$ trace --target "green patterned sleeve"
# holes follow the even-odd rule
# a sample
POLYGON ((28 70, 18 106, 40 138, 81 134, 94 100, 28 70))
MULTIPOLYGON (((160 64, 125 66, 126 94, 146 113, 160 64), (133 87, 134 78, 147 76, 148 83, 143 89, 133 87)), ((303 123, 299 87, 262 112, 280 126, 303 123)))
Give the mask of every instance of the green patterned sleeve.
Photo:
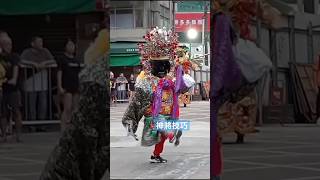
POLYGON ((136 88, 135 95, 132 100, 127 109, 122 119, 122 123, 125 127, 129 125, 131 125, 132 128, 134 133, 137 131, 139 121, 140 121, 143 116, 146 109, 147 108, 150 106, 151 102, 151 94, 147 92, 140 88, 136 88))

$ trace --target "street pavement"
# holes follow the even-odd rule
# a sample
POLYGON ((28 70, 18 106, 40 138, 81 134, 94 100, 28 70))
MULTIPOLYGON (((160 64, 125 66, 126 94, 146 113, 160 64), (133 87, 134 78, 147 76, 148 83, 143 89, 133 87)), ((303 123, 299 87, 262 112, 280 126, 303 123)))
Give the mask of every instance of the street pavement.
POLYGON ((245 144, 234 144, 235 136, 230 135, 223 139, 224 164, 225 168, 222 180, 236 180, 240 179, 247 180, 320 180, 320 127, 313 125, 289 125, 286 127, 282 127, 279 125, 266 125, 260 128, 261 132, 247 136, 245 144))
MULTIPOLYGON (((277 124, 273 125, 266 125, 259 127, 260 133, 248 135, 245 140, 245 144, 234 144, 235 138, 232 134, 224 138, 223 142, 224 160, 224 173, 221 180, 320 180, 320 127, 312 125, 290 125, 284 128, 277 124)), ((126 137, 125 131, 121 124, 121 120, 123 112, 128 104, 120 104, 116 107, 111 107, 111 178, 116 179, 126 178, 129 179, 166 179, 171 179, 175 178, 186 179, 205 179, 209 177, 209 102, 193 102, 188 108, 181 108, 183 114, 182 118, 192 120, 191 131, 184 133, 180 146, 176 147, 167 142, 165 146, 163 156, 169 160, 167 164, 150 164, 148 161, 153 148, 142 147, 130 137, 126 137)), ((23 143, 4 143, 0 142, 0 180, 37 180, 49 155, 53 148, 57 144, 59 137, 59 133, 55 132, 49 132, 45 133, 31 133, 22 135, 23 143)), ((141 125, 137 134, 141 137, 141 125)))
POLYGON ((22 137, 23 143, 16 143, 9 139, 9 142, 6 143, 0 142, 0 180, 38 180, 41 172, 48 157, 54 146, 58 141, 59 133, 34 133, 30 134, 24 134, 22 137))
MULTIPOLYGON (((193 102, 185 108, 181 107, 180 118, 184 120, 190 120, 191 124, 190 131, 183 132, 180 145, 177 147, 167 141, 162 156, 169 161, 165 164, 150 164, 149 159, 153 151, 154 146, 150 147, 143 147, 140 145, 140 141, 136 141, 131 137, 126 137, 126 132, 121 123, 122 117, 128 104, 118 104, 117 107, 111 107, 110 141, 111 149, 111 179, 193 179, 208 179, 210 175, 209 171, 210 165, 209 155, 210 151, 209 139, 210 135, 209 119, 209 102, 201 101, 203 102, 193 102)), ((143 118, 139 125, 137 134, 139 139, 141 138, 143 126, 143 118)))

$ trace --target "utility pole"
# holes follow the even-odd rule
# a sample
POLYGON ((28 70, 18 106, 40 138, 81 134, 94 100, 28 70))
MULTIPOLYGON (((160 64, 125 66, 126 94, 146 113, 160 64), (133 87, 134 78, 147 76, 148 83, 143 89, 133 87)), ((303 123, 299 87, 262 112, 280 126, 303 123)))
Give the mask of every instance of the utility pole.
POLYGON ((257 6, 256 8, 258 9, 256 9, 259 14, 258 15, 256 18, 256 43, 257 47, 260 47, 261 45, 261 18, 260 20, 261 14, 260 10, 261 8, 261 0, 258 0, 257 2, 257 6))
MULTIPOLYGON (((203 1, 204 5, 204 32, 203 30, 204 36, 204 54, 208 54, 208 48, 207 44, 208 40, 208 33, 206 33, 206 31, 208 24, 208 5, 207 1, 203 1)), ((209 65, 208 60, 208 56, 206 56, 204 57, 205 63, 203 63, 207 66, 209 65)))
POLYGON ((172 31, 175 32, 175 4, 176 4, 175 0, 172 0, 172 6, 173 4, 172 11, 172 31))
POLYGON ((204 58, 205 52, 205 23, 206 25, 205 21, 206 23, 205 16, 205 3, 203 0, 202 3, 201 2, 203 9, 204 7, 204 14, 202 18, 202 37, 201 41, 202 51, 203 60, 203 64, 204 66, 206 62, 205 61, 205 56, 204 58))

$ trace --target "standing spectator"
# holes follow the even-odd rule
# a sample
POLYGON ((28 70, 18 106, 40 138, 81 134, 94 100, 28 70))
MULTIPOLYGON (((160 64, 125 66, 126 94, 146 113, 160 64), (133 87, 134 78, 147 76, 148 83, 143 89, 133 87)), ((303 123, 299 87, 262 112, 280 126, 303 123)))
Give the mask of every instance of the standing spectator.
POLYGON ((314 78, 316 87, 317 89, 318 94, 317 95, 316 108, 317 118, 318 124, 320 121, 320 50, 319 53, 317 57, 316 64, 316 68, 315 66, 316 72, 316 77, 314 78))
POLYGON ((59 119, 61 119, 62 111, 62 107, 61 109, 62 103, 62 99, 63 99, 59 93, 57 89, 57 88, 56 86, 52 93, 53 95, 53 101, 56 109, 56 113, 54 114, 54 118, 59 119))
MULTIPOLYGON (((6 142, 6 137, 7 133, 6 122, 2 119, 4 118, 3 113, 4 115, 3 110, 2 104, 3 100, 3 87, 2 89, 3 84, 7 81, 6 76, 6 71, 3 64, 4 58, 2 53, 3 51, 0 43, 0 116, 1 134, 1 138, 2 136, 5 140, 6 142), (4 122, 5 124, 2 123, 4 122)), ((1 39, 6 36, 8 36, 9 35, 5 32, 0 30, 0 39, 1 39)))
POLYGON ((2 119, 1 117, 2 124, 2 133, 6 142, 6 131, 8 123, 11 117, 15 121, 16 137, 16 141, 19 142, 21 141, 20 138, 22 126, 22 117, 20 109, 21 105, 21 95, 19 89, 18 78, 19 68, 18 64, 20 60, 18 55, 12 52, 12 41, 7 33, 2 32, 0 35, 0 46, 2 50, 1 55, 3 60, 2 65, 5 69, 6 73, 5 74, 5 79, 7 80, 3 85, 3 96, 1 104, 2 104, 2 119))
POLYGON ((55 63, 53 55, 51 54, 49 50, 43 47, 43 39, 37 36, 32 38, 31 44, 31 48, 25 49, 21 55, 21 61, 23 64, 30 65, 35 68, 36 73, 27 79, 25 83, 25 89, 28 93, 28 101, 30 117, 33 121, 37 119, 44 120, 47 118, 48 102, 48 70, 46 69, 48 64, 55 63), (37 104, 38 106, 38 112, 37 109, 37 104))
POLYGON ((116 104, 117 100, 117 96, 116 83, 116 78, 115 80, 113 72, 110 71, 110 83, 111 99, 112 103, 116 104))
POLYGON ((61 131, 63 131, 67 127, 71 120, 72 111, 75 109, 77 102, 79 98, 79 78, 78 76, 81 69, 80 64, 80 62, 76 59, 74 55, 75 53, 75 45, 73 41, 69 40, 68 40, 65 45, 65 51, 58 63, 57 84, 58 89, 59 93, 63 96, 63 110, 61 118, 61 131))
POLYGON ((131 74, 130 77, 128 85, 129 95, 129 101, 131 101, 133 96, 134 96, 135 90, 135 79, 133 74, 131 74))
POLYGON ((126 85, 128 82, 126 78, 123 73, 120 73, 120 75, 116 80, 117 85, 118 83, 118 99, 123 100, 126 98, 126 85))
MULTIPOLYGON (((58 92, 57 81, 57 76, 58 68, 53 68, 51 71, 51 79, 48 79, 51 81, 52 99, 54 104, 55 110, 53 116, 54 119, 57 120, 61 120, 62 113, 63 99, 62 95, 58 92)), ((56 63, 58 64, 59 59, 56 59, 56 63)), ((64 52, 64 47, 62 47, 62 48, 64 52)))

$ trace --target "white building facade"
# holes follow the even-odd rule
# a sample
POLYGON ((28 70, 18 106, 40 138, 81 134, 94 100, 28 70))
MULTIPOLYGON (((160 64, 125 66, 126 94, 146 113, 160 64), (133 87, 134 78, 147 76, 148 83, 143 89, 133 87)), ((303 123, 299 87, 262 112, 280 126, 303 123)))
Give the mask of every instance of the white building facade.
POLYGON ((157 26, 160 27, 166 26, 164 27, 170 28, 172 27, 173 11, 173 5, 172 1, 111 1, 110 26, 111 31, 110 34, 111 41, 143 41, 143 36, 149 28, 157 26))

